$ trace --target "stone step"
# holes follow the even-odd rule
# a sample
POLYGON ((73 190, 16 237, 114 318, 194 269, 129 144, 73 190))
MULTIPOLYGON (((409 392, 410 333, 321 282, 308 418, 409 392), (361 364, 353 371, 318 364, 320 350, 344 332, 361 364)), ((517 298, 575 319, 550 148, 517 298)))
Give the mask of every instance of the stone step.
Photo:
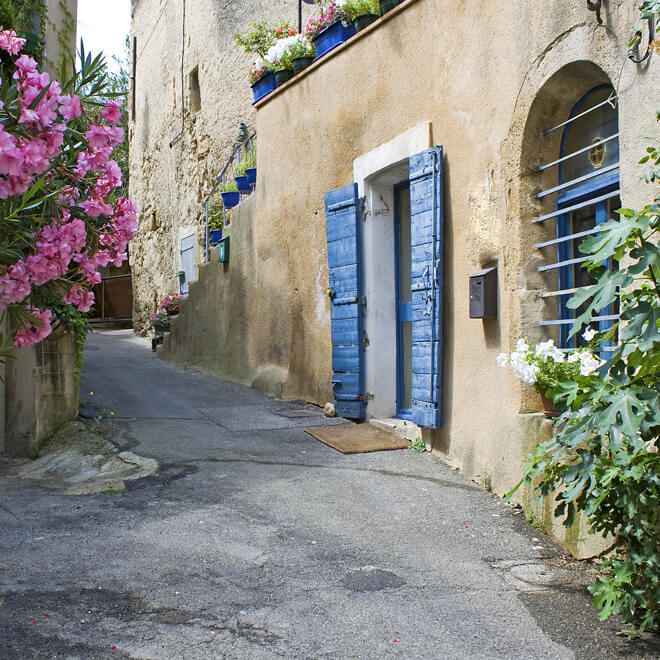
POLYGON ((413 422, 396 418, 371 418, 369 423, 382 430, 393 433, 413 443, 416 438, 421 437, 421 428, 413 422))

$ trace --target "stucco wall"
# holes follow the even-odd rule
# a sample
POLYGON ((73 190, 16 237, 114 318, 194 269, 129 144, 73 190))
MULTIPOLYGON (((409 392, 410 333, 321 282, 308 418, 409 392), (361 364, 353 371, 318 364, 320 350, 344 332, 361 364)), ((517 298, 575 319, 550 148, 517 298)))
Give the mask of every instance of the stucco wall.
MULTIPOLYGON (((296 334, 288 364, 291 390, 315 398, 312 383, 327 380, 330 363, 323 192, 353 181, 354 160, 417 125, 431 122, 433 143, 444 145, 446 157, 444 388, 445 427, 432 434, 432 447, 502 493, 518 480, 525 448, 520 415, 540 409, 536 393, 523 389, 508 371, 495 366, 498 352, 511 350, 520 336, 540 337, 543 280, 534 272, 541 255, 532 247, 544 230, 531 224, 539 209, 532 196, 544 183, 531 169, 559 149, 551 139, 539 148, 537 134, 566 116, 583 91, 609 78, 619 92, 623 204, 641 204, 648 196, 635 165, 642 151, 643 137, 656 132, 654 110, 650 101, 658 87, 657 61, 640 68, 626 60, 626 42, 637 13, 633 2, 610 3, 601 28, 582 3, 457 3, 407 0, 395 14, 259 104, 257 113, 259 180, 256 193, 263 261, 282 264, 275 285, 288 293, 288 304, 300 299, 303 331, 296 334), (468 277, 473 271, 495 263, 499 266, 499 319, 482 321, 468 319, 468 277), (297 360, 297 356, 322 355, 313 363, 297 360), (543 103, 533 104, 539 93, 543 103)), ((266 308, 263 313, 276 317, 276 309, 266 308)))
MULTIPOLYGON (((255 59, 233 46, 233 34, 247 30, 256 21, 288 20, 297 24, 297 3, 286 0, 221 0, 180 0, 165 2, 161 0, 140 0, 133 3, 131 37, 136 39, 135 119, 129 123, 130 153, 130 192, 141 208, 138 232, 132 244, 130 257, 134 286, 134 328, 143 331, 157 301, 172 291, 178 290, 179 238, 182 230, 197 232, 197 264, 203 261, 204 243, 202 203, 234 148, 241 120, 253 129, 255 112, 252 106, 252 94, 247 78, 250 64, 255 59), (196 66, 198 74, 201 107, 198 112, 191 112, 189 81, 196 66)), ((305 4, 305 17, 312 11, 305 4)))

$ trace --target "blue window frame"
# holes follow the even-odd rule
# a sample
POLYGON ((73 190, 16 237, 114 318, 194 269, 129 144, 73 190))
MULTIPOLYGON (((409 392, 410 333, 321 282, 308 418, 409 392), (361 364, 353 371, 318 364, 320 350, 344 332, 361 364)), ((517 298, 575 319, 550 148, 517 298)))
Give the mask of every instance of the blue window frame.
MULTIPOLYGON (((543 295, 557 297, 557 318, 543 321, 541 325, 557 327, 558 345, 564 349, 582 344, 581 337, 568 338, 575 317, 581 311, 568 309, 567 303, 575 289, 591 285, 594 281, 582 264, 587 259, 578 249, 584 237, 597 233, 599 225, 607 220, 619 206, 619 164, 618 121, 613 89, 610 85, 599 85, 585 94, 573 108, 563 130, 559 159, 541 169, 558 164, 558 185, 539 194, 538 198, 557 193, 554 212, 538 217, 538 221, 555 219, 555 239, 536 245, 540 248, 555 246, 557 260, 538 269, 556 275, 556 290, 543 295)), ((609 328, 618 316, 618 309, 611 306, 592 319, 591 326, 600 331, 609 328)), ((611 343, 600 347, 605 351, 611 348, 611 343)), ((610 263, 609 267, 616 268, 616 263, 610 263)))

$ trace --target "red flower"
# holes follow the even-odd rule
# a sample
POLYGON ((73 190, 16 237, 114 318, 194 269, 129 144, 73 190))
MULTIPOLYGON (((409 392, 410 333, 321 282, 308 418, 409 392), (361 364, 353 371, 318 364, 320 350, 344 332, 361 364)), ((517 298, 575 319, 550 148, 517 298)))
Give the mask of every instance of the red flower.
POLYGON ((294 28, 290 28, 288 32, 289 36, 295 36, 297 33, 295 29, 294 28))
POLYGON ((280 29, 279 27, 275 29, 275 34, 278 36, 282 35, 283 31, 281 27, 280 29))

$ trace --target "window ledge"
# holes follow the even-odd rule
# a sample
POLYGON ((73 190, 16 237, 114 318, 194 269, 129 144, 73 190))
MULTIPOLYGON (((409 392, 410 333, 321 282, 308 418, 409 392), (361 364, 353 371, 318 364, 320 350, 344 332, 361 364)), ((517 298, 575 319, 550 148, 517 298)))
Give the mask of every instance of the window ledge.
POLYGON ((343 43, 337 46, 284 84, 280 86, 255 103, 254 107, 258 110, 267 104, 274 98, 296 84, 315 70, 368 35, 419 1, 420 0, 404 0, 404 1, 343 43))

